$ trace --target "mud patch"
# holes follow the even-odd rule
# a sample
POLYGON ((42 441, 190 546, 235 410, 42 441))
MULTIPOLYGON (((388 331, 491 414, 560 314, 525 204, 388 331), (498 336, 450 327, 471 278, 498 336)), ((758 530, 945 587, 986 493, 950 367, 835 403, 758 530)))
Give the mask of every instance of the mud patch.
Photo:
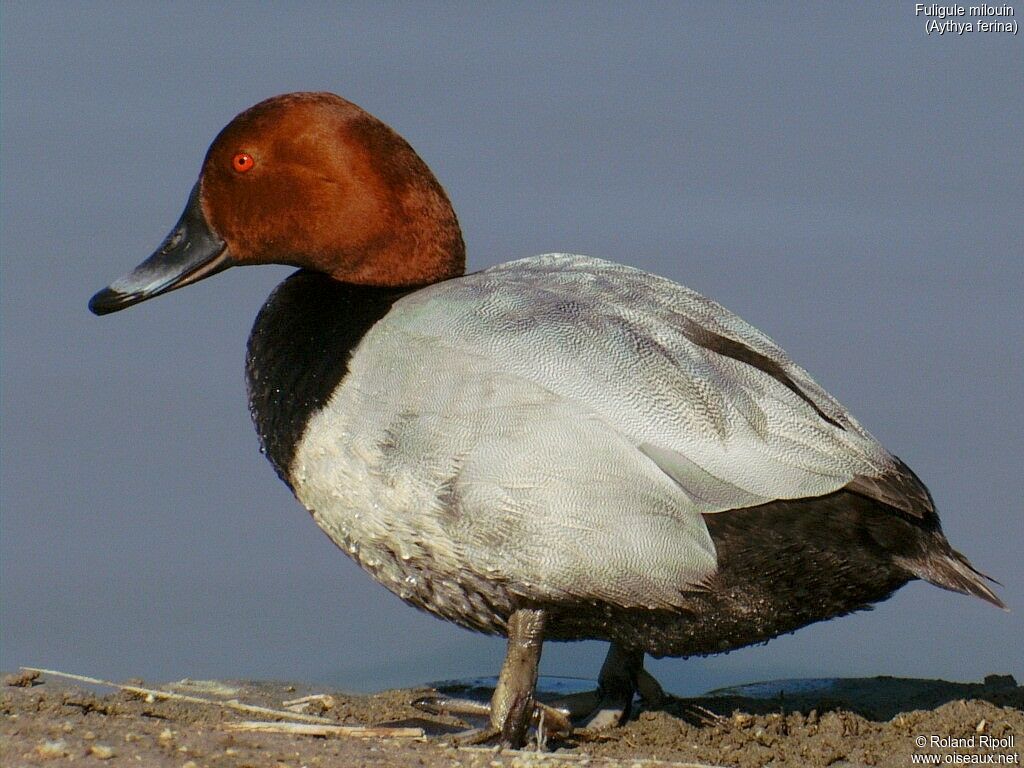
POLYGON ((161 689, 277 708, 285 702, 314 694, 330 694, 330 699, 313 699, 304 710, 343 725, 417 726, 429 734, 420 740, 394 739, 325 738, 229 732, 226 725, 254 717, 214 706, 176 701, 147 700, 144 696, 68 686, 50 678, 29 679, 15 674, 0 693, 0 763, 4 766, 71 765, 242 768, 246 766, 468 766, 649 766, 692 763, 726 766, 908 766, 913 754, 958 755, 958 763, 970 762, 968 755, 1001 755, 1002 764, 1020 764, 1024 724, 1024 690, 1008 677, 989 676, 985 682, 971 684, 888 678, 837 681, 828 687, 765 696, 764 689, 749 690, 760 697, 730 695, 668 700, 655 711, 642 712, 630 724, 598 739, 578 737, 547 745, 547 754, 455 747, 446 742, 446 736, 469 725, 455 718, 427 716, 409 703, 431 689, 390 691, 368 696, 276 683, 181 681, 161 689), (915 744, 921 736, 928 740, 924 749, 915 744))

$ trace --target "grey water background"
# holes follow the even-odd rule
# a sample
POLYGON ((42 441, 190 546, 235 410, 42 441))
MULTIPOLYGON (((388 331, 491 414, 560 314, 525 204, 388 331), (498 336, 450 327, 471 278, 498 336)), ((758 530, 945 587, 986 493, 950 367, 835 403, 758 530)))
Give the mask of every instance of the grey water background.
MULTIPOLYGON (((497 672, 504 641, 470 634, 403 605, 355 567, 316 527, 261 457, 247 411, 242 370, 245 338, 262 301, 288 268, 239 269, 103 320, 86 313, 88 296, 147 256, 177 220, 212 136, 239 111, 273 93, 319 89, 339 92, 391 124, 415 146, 448 189, 461 219, 473 269, 544 251, 575 251, 620 261, 668 276, 715 298, 772 336, 931 486, 951 541, 1001 582, 1011 614, 919 582, 877 608, 725 656, 649 664, 671 690, 682 693, 777 677, 891 674, 973 680, 993 671, 1024 676, 1024 566, 1022 562, 1024 184, 1024 38, 1000 34, 928 37, 911 4, 734 4, 90 3, 4 2, 0 11, 2 75, 2 517, 0 521, 0 668, 31 664, 115 678, 278 678, 370 689, 497 672)), ((546 646, 544 673, 595 676, 605 649, 598 642, 546 646)))

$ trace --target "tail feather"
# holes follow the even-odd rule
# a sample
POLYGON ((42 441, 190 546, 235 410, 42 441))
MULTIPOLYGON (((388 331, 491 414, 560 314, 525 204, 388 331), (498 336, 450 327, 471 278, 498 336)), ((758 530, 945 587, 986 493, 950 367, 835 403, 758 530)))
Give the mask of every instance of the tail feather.
POLYGON ((903 563, 905 567, 916 576, 937 586, 949 590, 978 597, 1004 610, 1010 610, 985 582, 987 581, 1001 586, 998 581, 978 570, 960 553, 946 545, 945 551, 929 552, 924 558, 903 563))

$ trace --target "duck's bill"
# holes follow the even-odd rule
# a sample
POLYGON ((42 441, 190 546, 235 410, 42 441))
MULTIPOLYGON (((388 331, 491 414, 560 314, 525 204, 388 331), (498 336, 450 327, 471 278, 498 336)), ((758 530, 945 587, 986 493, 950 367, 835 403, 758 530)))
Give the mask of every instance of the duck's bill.
POLYGON ((133 270, 93 296, 89 303, 89 310, 98 315, 112 313, 154 297, 185 286, 220 272, 232 265, 226 244, 209 225, 203 213, 199 197, 199 183, 193 189, 186 207, 178 223, 155 253, 133 270))

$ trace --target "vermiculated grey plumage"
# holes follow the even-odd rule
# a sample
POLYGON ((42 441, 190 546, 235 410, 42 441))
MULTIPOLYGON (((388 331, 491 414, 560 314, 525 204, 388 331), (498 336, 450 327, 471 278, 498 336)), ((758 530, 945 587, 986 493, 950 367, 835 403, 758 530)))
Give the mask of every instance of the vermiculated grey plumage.
POLYGON ((665 279, 584 256, 549 255, 507 264, 403 294, 344 285, 310 273, 295 274, 268 300, 250 339, 250 395, 254 418, 273 461, 324 530, 379 581, 408 602, 474 630, 502 634, 511 611, 528 605, 546 608, 549 639, 602 638, 658 655, 713 653, 765 640, 821 619, 869 607, 915 576, 1001 604, 943 537, 927 490, 903 463, 891 455, 773 342, 719 305, 665 279), (323 355, 335 362, 325 368, 313 358, 323 355), (293 429, 279 428, 285 412, 293 429))

